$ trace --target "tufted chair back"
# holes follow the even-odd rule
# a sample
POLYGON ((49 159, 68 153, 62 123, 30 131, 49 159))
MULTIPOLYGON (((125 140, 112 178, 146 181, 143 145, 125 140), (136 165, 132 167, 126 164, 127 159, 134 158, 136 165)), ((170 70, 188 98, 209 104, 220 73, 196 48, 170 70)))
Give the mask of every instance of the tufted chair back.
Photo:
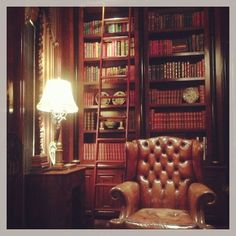
POLYGON ((126 143, 127 163, 126 180, 138 181, 140 188, 140 208, 172 208, 185 210, 189 209, 187 195, 190 184, 195 181, 200 182, 202 181, 201 163, 202 159, 202 145, 196 140, 184 139, 175 137, 159 136, 160 137, 136 140, 135 141, 126 143))

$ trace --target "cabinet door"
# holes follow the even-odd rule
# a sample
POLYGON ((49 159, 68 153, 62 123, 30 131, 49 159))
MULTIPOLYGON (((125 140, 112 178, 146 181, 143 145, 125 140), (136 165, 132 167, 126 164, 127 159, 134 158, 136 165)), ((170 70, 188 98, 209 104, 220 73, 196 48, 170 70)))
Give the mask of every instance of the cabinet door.
POLYGON ((97 174, 98 181, 98 185, 96 191, 97 191, 96 198, 96 208, 98 211, 108 211, 115 212, 120 209, 119 203, 113 200, 112 199, 110 193, 110 189, 117 184, 122 182, 123 178, 123 170, 117 170, 112 169, 108 170, 98 170, 98 176, 97 174))
POLYGON ((87 214, 91 214, 93 206, 93 202, 94 188, 93 169, 86 169, 85 174, 85 197, 86 195, 85 202, 85 211, 87 214))

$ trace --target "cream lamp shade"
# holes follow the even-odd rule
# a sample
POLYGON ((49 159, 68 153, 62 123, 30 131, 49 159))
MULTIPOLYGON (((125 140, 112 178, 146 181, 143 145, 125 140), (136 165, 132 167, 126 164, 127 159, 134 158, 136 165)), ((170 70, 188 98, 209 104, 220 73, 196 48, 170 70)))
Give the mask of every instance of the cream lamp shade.
POLYGON ((59 79, 52 79, 48 80, 44 89, 42 97, 40 101, 37 106, 37 109, 41 111, 55 113, 74 113, 78 111, 78 108, 74 100, 72 93, 71 83, 69 81, 58 78, 59 79))

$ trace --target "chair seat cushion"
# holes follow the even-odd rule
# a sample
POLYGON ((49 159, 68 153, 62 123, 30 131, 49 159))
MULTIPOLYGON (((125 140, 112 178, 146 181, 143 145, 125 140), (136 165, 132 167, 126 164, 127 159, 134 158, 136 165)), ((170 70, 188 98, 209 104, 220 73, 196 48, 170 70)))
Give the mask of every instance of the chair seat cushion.
POLYGON ((162 208, 154 209, 156 208, 143 208, 136 212, 132 215, 126 219, 125 224, 127 228, 134 229, 140 228, 147 229, 190 229, 197 228, 196 224, 192 219, 188 212, 183 210, 176 209, 162 208))

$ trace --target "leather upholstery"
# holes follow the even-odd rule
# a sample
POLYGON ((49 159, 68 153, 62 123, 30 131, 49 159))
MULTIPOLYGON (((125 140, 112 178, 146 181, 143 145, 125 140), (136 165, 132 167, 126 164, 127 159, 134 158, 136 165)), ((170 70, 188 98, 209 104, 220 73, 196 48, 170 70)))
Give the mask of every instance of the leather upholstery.
POLYGON ((142 209, 136 212, 131 216, 127 219, 125 223, 127 228, 134 229, 138 228, 157 229, 190 229, 197 228, 197 224, 193 221, 191 217, 188 213, 187 211, 177 209, 161 208, 142 208, 142 209))
POLYGON ((203 211, 200 209, 205 202, 209 204, 213 203, 215 199, 215 194, 206 186, 196 182, 202 182, 202 170, 201 172, 203 148, 201 144, 196 140, 176 138, 177 137, 162 136, 151 138, 145 140, 141 139, 126 143, 127 165, 126 178, 127 182, 121 184, 111 190, 112 197, 115 199, 120 199, 122 203, 122 208, 119 220, 111 220, 111 227, 117 227, 117 221, 122 227, 131 228, 189 228, 204 227, 205 224, 203 211), (174 209, 171 214, 169 209, 174 209), (175 214, 177 209, 179 214, 175 214), (150 221, 149 225, 146 221, 150 221))

